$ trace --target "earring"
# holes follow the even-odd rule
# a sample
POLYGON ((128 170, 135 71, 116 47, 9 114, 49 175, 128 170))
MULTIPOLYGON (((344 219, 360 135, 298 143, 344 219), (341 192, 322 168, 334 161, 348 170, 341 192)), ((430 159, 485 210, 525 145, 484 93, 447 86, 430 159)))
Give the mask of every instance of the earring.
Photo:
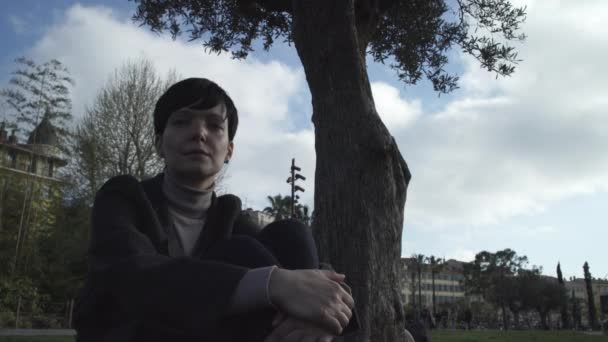
POLYGON ((229 162, 229 159, 227 159, 223 162, 226 164, 230 163, 229 162))

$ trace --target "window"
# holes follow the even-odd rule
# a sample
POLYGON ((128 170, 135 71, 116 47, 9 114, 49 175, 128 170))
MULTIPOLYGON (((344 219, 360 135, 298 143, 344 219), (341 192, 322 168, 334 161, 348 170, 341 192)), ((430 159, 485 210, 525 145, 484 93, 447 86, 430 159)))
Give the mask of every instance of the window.
POLYGON ((37 172, 37 158, 33 157, 32 158, 30 165, 30 172, 36 174, 37 172))
POLYGON ((9 164, 8 165, 12 168, 16 168, 17 159, 16 154, 14 151, 9 151, 8 156, 9 160, 9 164))

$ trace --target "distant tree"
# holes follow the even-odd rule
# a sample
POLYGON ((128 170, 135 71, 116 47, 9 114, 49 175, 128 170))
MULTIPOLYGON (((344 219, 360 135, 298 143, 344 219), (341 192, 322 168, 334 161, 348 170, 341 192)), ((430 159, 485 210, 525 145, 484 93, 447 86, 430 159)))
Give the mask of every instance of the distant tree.
POLYGON ((309 209, 307 205, 297 204, 296 205, 294 209, 295 213, 295 214, 294 218, 298 220, 299 220, 306 225, 310 225, 311 221, 311 218, 309 213, 309 209))
POLYGON ((420 311, 420 303, 416 300, 417 294, 417 268, 415 267, 415 263, 412 263, 410 268, 409 268, 411 280, 410 285, 410 293, 413 309, 414 307, 414 318, 418 320, 418 314, 420 311))
POLYGON ((474 261, 465 265, 464 272, 466 287, 469 293, 482 295, 484 299, 492 303, 501 309, 504 329, 508 329, 508 319, 507 308, 509 304, 509 298, 513 298, 511 294, 511 281, 509 278, 515 276, 518 272, 524 268, 528 261, 527 256, 518 256, 514 250, 506 249, 494 253, 483 251, 477 254, 474 261))
POLYGON ((366 66, 367 54, 379 62, 389 61, 400 80, 412 85, 426 77, 438 92, 449 92, 457 87, 458 76, 449 74, 446 67, 450 49, 454 47, 478 60, 483 68, 501 75, 511 75, 518 56, 508 42, 524 40, 518 29, 525 18, 525 9, 516 7, 506 0, 416 0, 412 1, 376 0, 342 0, 292 1, 264 0, 212 0, 182 1, 133 0, 139 4, 135 19, 157 32, 168 30, 174 37, 184 31, 188 32, 191 40, 202 39, 205 47, 214 53, 232 50, 234 58, 245 58, 252 50, 256 39, 260 39, 264 49, 269 49, 277 38, 293 43, 302 62, 312 97, 316 153, 314 233, 321 259, 350 275, 362 325, 362 333, 351 340, 400 341, 404 339, 399 317, 394 308, 401 305, 398 290, 393 286, 400 278, 398 267, 406 192, 410 177, 410 172, 393 138, 376 111, 366 66), (345 235, 353 244, 362 248, 345 248, 345 235))
POLYGON ((275 220, 280 220, 285 219, 290 217, 291 213, 291 200, 290 196, 283 196, 279 194, 273 196, 267 196, 268 201, 270 202, 270 206, 267 207, 262 210, 275 218, 275 220))
POLYGON ((571 291, 571 307, 572 315, 573 327, 576 329, 580 329, 582 325, 582 316, 580 300, 575 296, 575 291, 573 288, 571 291))
POLYGON ((560 308, 563 302, 563 297, 564 295, 562 286, 551 279, 549 279, 539 276, 535 278, 536 282, 535 291, 536 295, 534 296, 535 307, 540 316, 543 329, 547 330, 549 327, 547 320, 550 312, 560 308))
POLYGON ((591 274, 589 270, 589 266, 586 261, 583 266, 584 272, 584 279, 585 281, 588 300, 588 304, 589 322, 591 329, 597 329, 598 327, 594 297, 592 283, 592 278, 591 274))
POLYGON ((171 72, 164 78, 159 76, 152 63, 146 59, 126 61, 122 66, 114 71, 107 82, 99 91, 93 103, 87 108, 83 117, 76 130, 73 148, 75 159, 72 169, 74 177, 86 186, 83 190, 91 200, 98 188, 110 177, 122 174, 129 174, 141 179, 151 176, 162 170, 164 163, 157 157, 154 143, 155 137, 152 115, 157 100, 171 84, 175 83, 177 76, 171 72))
POLYGON ((426 258, 423 254, 414 254, 413 256, 415 263, 415 267, 417 275, 418 298, 418 302, 417 319, 420 319, 420 316, 423 309, 422 294, 422 288, 421 283, 422 277, 422 273, 426 258))
POLYGON ((436 258, 432 255, 426 259, 427 262, 430 268, 431 273, 432 297, 432 314, 434 318, 436 314, 436 304, 435 281, 435 277, 437 273, 443 268, 444 264, 444 260, 436 258))
POLYGON ((72 119, 71 108, 70 88, 75 83, 69 75, 69 71, 60 61, 53 59, 40 65, 31 60, 21 56, 15 60, 17 67, 9 81, 9 86, 0 90, 0 95, 18 125, 22 138, 27 137, 40 122, 45 114, 57 131, 58 145, 65 153, 70 135, 69 125, 72 119))
MULTIPOLYGON (((267 196, 268 201, 270 202, 270 206, 266 207, 263 211, 274 217, 275 220, 279 220, 286 219, 291 217, 291 197, 278 194, 274 196, 267 196)), ((309 225, 311 220, 310 218, 309 209, 307 205, 296 204, 294 209, 295 213, 294 219, 300 220, 302 222, 307 225, 309 225)))
POLYGON ((564 293, 562 302, 561 307, 561 314, 562 328, 565 329, 569 329, 570 327, 569 316, 568 311, 567 292, 564 281, 560 263, 558 262, 556 271, 557 273, 558 282, 562 288, 564 293))

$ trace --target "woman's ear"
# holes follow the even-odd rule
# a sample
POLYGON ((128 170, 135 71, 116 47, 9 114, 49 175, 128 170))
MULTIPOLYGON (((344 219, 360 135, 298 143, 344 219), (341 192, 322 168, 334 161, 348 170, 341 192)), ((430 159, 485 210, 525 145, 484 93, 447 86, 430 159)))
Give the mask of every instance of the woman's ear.
POLYGON ((164 158, 165 157, 162 149, 162 135, 158 134, 156 135, 155 136, 155 148, 157 153, 160 158, 164 158))
POLYGON ((234 149, 234 144, 232 141, 228 143, 227 149, 227 155, 226 155, 224 163, 227 164, 232 157, 232 156, 234 149))

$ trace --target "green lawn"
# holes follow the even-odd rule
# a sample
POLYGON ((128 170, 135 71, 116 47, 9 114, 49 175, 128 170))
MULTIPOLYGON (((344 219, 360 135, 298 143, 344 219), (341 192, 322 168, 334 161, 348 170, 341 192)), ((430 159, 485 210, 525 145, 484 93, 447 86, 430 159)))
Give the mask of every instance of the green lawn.
MULTIPOLYGON (((608 336, 593 336, 580 333, 562 332, 517 331, 501 332, 494 331, 484 332, 444 331, 433 331, 431 334, 431 342, 608 342, 608 336)), ((0 342, 73 342, 75 337, 45 336, 31 337, 23 336, 0 336, 0 342)))
POLYGON ((511 331, 507 332, 493 331, 487 331, 481 332, 475 331, 471 332, 459 331, 432 331, 430 342, 522 342, 603 342, 608 342, 608 336, 597 336, 580 333, 566 332, 521 331, 511 331))
POLYGON ((0 336, 0 342, 74 342, 75 339, 74 336, 0 336))

